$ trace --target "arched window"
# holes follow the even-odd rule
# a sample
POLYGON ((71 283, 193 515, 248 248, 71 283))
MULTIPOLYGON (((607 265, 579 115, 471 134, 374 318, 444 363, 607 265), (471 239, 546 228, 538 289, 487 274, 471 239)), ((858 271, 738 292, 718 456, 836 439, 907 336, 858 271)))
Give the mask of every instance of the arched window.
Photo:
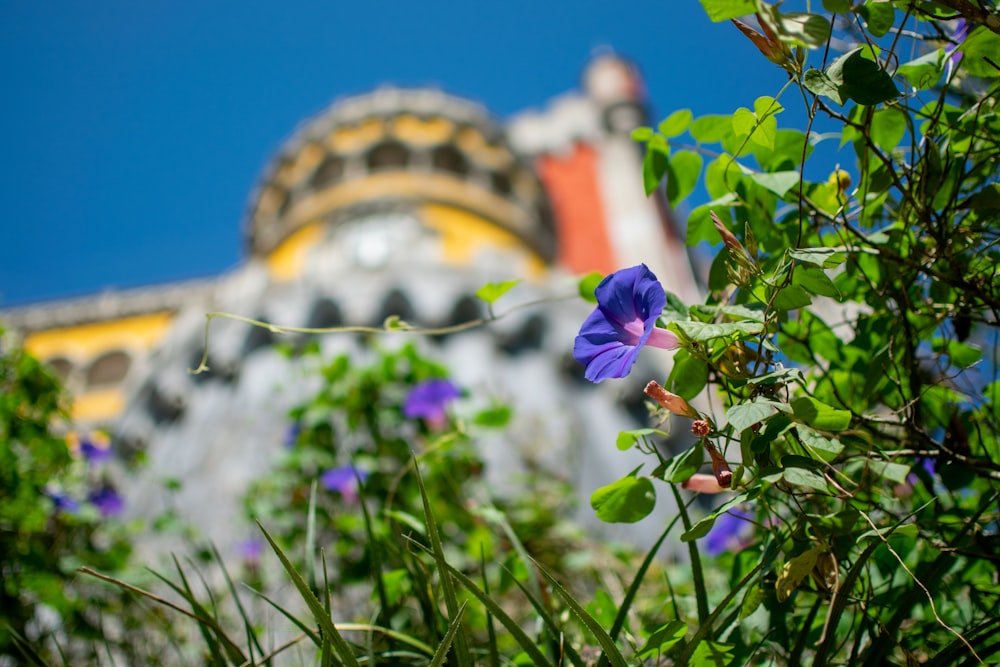
POLYGON ((401 143, 397 141, 388 141, 379 144, 371 149, 367 156, 367 166, 370 171, 374 171, 399 168, 404 167, 408 164, 409 158, 409 150, 401 143))
POLYGON ((547 323, 543 316, 536 314, 530 316, 515 332, 502 336, 498 342, 500 349, 509 355, 516 355, 531 350, 541 350, 547 329, 547 323))
POLYGON ((57 357, 47 360, 46 362, 50 368, 63 383, 65 383, 72 372, 73 368, 72 362, 65 358, 61 357, 57 357))
POLYGON ((91 364, 86 373, 85 384, 87 389, 107 387, 113 386, 121 382, 126 376, 131 364, 131 358, 124 351, 112 351, 100 356, 91 364))
POLYGON ((310 180, 310 186, 314 189, 322 189, 333 184, 342 178, 344 171, 344 159, 338 156, 331 155, 325 158, 321 164, 315 170, 310 180))
MULTIPOLYGON (((275 341, 275 336, 267 328, 259 326, 251 326, 244 343, 242 352, 243 356, 248 356, 257 350, 263 347, 269 346, 275 341)), ((255 319, 262 321, 266 321, 266 317, 261 316, 255 319)))
POLYGON ((432 165, 434 169, 454 173, 465 177, 469 172, 469 165, 467 159, 455 146, 446 145, 436 148, 432 153, 432 165))
POLYGON ((513 186, 511 178, 509 174, 504 172, 495 171, 490 174, 491 182, 493 189, 504 196, 509 196, 513 191, 513 186))
POLYGON ((402 320, 413 323, 415 314, 414 309, 409 299, 403 291, 397 288, 393 288, 386 296, 382 304, 375 326, 381 326, 387 317, 393 316, 397 316, 402 320))
POLYGON ((327 328, 339 326, 343 323, 343 317, 340 309, 335 302, 329 299, 325 298, 316 302, 312 309, 306 326, 309 328, 327 328))

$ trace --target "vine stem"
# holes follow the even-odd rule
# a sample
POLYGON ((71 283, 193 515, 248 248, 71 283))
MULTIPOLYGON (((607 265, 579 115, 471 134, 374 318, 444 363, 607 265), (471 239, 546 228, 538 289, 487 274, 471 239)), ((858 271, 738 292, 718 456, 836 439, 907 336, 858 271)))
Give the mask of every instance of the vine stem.
POLYGON ((374 334, 397 333, 437 336, 450 334, 481 327, 502 319, 517 311, 544 304, 574 299, 578 296, 574 294, 529 301, 515 306, 500 314, 494 314, 492 304, 488 304, 488 317, 478 318, 450 326, 429 328, 413 326, 393 316, 388 317, 381 327, 355 325, 319 328, 313 327, 298 327, 279 325, 227 312, 215 311, 206 314, 203 355, 197 367, 187 371, 194 376, 209 370, 208 361, 211 321, 216 318, 223 318, 262 328, 272 333, 289 334, 367 333, 374 334))

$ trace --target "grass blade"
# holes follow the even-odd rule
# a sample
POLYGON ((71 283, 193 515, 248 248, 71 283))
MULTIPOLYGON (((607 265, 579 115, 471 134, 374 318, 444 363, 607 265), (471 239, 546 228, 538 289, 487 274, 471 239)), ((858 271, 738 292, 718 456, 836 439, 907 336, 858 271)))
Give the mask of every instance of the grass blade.
MULTIPOLYGON (((486 616, 486 624, 488 636, 490 663, 491 667, 499 667, 500 663, 498 647, 497 646, 495 628, 492 614, 487 611, 486 616)), ((486 572, 485 555, 484 548, 480 544, 480 569, 482 577, 483 591, 489 596, 489 586, 486 572)))
POLYGON ((256 647, 257 654, 263 656, 264 652, 258 640, 257 635, 237 592, 235 585, 214 542, 211 546, 211 550, 214 557, 219 564, 224 578, 243 623, 247 638, 247 644, 249 651, 249 662, 253 665, 254 657, 254 647, 256 647))
MULTIPOLYGON (((428 537, 431 547, 433 556, 437 564, 440 575, 441 588, 449 618, 454 619, 459 607, 451 578, 448 574, 449 568, 445 558, 438 528, 431 509, 430 504, 418 465, 415 460, 413 467, 422 500, 428 537)), ((455 639, 455 657, 459 667, 473 667, 465 635, 460 632, 455 639)))
POLYGON ((574 613, 588 628, 598 641, 611 663, 615 667, 628 667, 626 660, 611 638, 598 621, 591 616, 559 582, 538 563, 534 561, 536 567, 552 588, 563 600, 574 613))
MULTIPOLYGON (((507 570, 515 584, 526 596, 553 637, 557 638, 563 635, 562 629, 558 625, 552 617, 550 610, 546 609, 544 605, 540 599, 534 595, 532 591, 515 577, 513 573, 507 570)), ((582 658, 570 644, 561 643, 560 647, 566 658, 576 667, 585 667, 582 658)), ((530 566, 534 569, 534 563, 530 566)), ((561 658, 559 663, 562 664, 561 658)))
POLYGON ((460 628, 462 619, 467 605, 467 601, 463 602, 442 641, 428 666, 429 667, 439 667, 443 664, 449 650, 454 639, 460 628))
MULTIPOLYGON (((529 656, 536 667, 553 667, 553 663, 538 649, 536 642, 527 635, 517 622, 512 619, 492 598, 476 585, 473 580, 449 564, 445 563, 447 570, 461 585, 481 602, 486 608, 506 629, 514 639, 529 656)), ((427 551, 424 547, 411 540, 415 547, 427 551)))
POLYGON ((337 630, 329 614, 303 578, 294 567, 287 557, 263 526, 258 522, 258 526, 278 557, 287 573, 303 599, 309 607, 323 633, 324 640, 330 642, 342 662, 348 667, 360 667, 350 647, 337 630))

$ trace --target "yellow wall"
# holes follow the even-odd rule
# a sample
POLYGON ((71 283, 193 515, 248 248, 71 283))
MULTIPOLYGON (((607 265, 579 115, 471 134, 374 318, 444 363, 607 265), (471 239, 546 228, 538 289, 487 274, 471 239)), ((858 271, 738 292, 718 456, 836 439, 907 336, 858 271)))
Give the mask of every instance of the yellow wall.
MULTIPOLYGON (((443 259, 449 263, 462 265, 472 263, 481 251, 491 248, 503 250, 526 250, 522 241, 512 233, 495 225, 475 214, 465 210, 441 204, 426 204, 421 209, 421 218, 427 226, 435 230, 440 234, 443 259)), ((540 259, 533 255, 534 262, 531 268, 536 273, 540 272, 544 266, 540 259)))
POLYGON ((125 395, 120 389, 102 389, 83 393, 74 397, 71 412, 74 421, 91 423, 109 421, 121 414, 125 407, 125 395))
POLYGON ((160 312, 150 314, 34 332, 25 337, 24 347, 28 352, 44 360, 64 356, 75 363, 82 363, 96 358, 104 352, 119 349, 137 349, 148 350, 158 343, 167 330, 173 318, 171 312, 160 312))
POLYGON ((266 260, 269 272, 273 279, 279 281, 286 281, 300 276, 305 267, 305 258, 308 250, 319 242, 324 234, 322 224, 314 222, 304 226, 295 231, 287 238, 273 251, 269 254, 266 260))
MULTIPOLYGON (((34 332, 26 336, 24 346, 27 351, 43 360, 59 357, 66 358, 79 369, 94 361, 104 353, 114 350, 143 353, 153 348, 166 333, 173 319, 173 314, 168 311, 34 332)), ((118 416, 125 407, 125 395, 118 387, 102 387, 91 391, 85 391, 74 395, 71 412, 74 420, 87 423, 108 421, 118 416)))

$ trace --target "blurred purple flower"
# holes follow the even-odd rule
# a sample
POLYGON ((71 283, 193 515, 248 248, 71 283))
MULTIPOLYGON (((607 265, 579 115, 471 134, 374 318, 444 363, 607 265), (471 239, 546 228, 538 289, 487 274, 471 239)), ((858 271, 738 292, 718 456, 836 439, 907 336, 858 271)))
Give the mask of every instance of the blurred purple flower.
POLYGON ((574 343, 574 358, 586 368, 585 377, 596 384, 608 378, 622 378, 627 376, 636 361, 640 349, 646 344, 665 349, 675 349, 680 345, 677 336, 671 332, 656 327, 656 321, 666 304, 665 292, 653 273, 643 264, 618 271, 604 278, 594 291, 599 305, 584 322, 574 343))
POLYGON ((413 387, 404 401, 403 408, 404 415, 409 418, 423 418, 429 425, 438 427, 443 426, 446 420, 446 405, 451 401, 461 396, 461 391, 456 385, 445 379, 432 379, 420 383, 413 387))
POLYGON ((296 446, 302 427, 301 422, 296 421, 288 426, 283 438, 283 444, 285 447, 290 449, 296 446))
POLYGON ((103 517, 110 517, 120 515, 124 508, 124 500, 112 487, 104 487, 103 488, 90 494, 88 499, 100 512, 103 517))
POLYGON ((257 538, 250 538, 245 540, 238 542, 236 546, 236 551, 238 555, 247 565, 254 566, 259 563, 260 558, 263 552, 263 544, 261 540, 257 538))
POLYGON ((751 514, 737 507, 731 509, 718 517, 706 538, 705 545, 706 552, 713 556, 717 556, 727 551, 740 551, 744 545, 740 535, 745 532, 751 524, 751 514))
POLYGON ((111 450, 109 443, 96 440, 92 438, 82 438, 79 444, 80 452, 85 460, 91 464, 99 464, 111 459, 111 450))
POLYGON ((952 67, 956 67, 961 60, 963 55, 960 49, 964 41, 968 36, 971 31, 971 26, 964 19, 958 18, 952 26, 951 37, 955 45, 948 49, 946 55, 950 60, 952 67))
POLYGON ((322 487, 327 490, 340 493, 346 499, 353 499, 357 497, 358 485, 358 479, 363 483, 368 479, 368 473, 352 465, 348 465, 327 470, 321 474, 319 481, 322 487))
POLYGON ((57 512, 65 512, 71 514, 75 514, 79 509, 79 502, 65 494, 57 492, 46 492, 46 494, 52 501, 57 512))

